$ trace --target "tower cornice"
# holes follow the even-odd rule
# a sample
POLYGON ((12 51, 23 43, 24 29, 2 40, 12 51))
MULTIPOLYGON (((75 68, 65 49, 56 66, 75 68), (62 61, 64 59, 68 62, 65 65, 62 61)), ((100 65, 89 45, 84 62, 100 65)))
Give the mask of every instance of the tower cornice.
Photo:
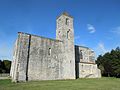
POLYGON ((72 18, 74 18, 66 12, 63 12, 62 14, 57 17, 57 20, 60 16, 64 15, 72 18))

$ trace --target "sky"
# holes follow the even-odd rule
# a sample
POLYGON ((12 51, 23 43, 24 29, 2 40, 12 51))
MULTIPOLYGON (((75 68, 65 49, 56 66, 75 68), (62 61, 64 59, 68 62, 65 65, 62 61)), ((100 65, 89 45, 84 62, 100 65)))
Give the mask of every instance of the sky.
POLYGON ((60 15, 60 14, 64 12, 68 12, 74 19, 74 28, 75 44, 88 47, 94 50, 96 54, 96 57, 101 54, 103 54, 111 50, 111 49, 115 49, 118 46, 120 46, 120 0, 0 0, 0 59, 7 59, 12 60, 13 49, 15 41, 17 37, 17 32, 24 32, 37 35, 51 38, 55 38, 56 28, 56 17, 60 15))

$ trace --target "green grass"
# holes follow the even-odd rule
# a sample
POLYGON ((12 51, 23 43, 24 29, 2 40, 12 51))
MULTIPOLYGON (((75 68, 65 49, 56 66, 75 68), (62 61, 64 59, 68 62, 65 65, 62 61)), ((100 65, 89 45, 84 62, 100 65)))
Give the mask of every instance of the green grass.
POLYGON ((0 90, 120 90, 120 79, 118 78, 107 78, 103 77, 105 78, 95 79, 85 79, 69 80, 62 80, 46 81, 32 81, 24 83, 23 82, 21 83, 12 83, 11 80, 0 80, 0 90))

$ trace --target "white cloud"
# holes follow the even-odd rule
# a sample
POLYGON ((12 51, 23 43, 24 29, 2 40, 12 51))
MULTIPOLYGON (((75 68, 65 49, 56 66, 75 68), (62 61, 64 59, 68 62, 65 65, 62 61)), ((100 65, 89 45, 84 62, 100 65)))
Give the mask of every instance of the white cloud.
POLYGON ((112 31, 112 33, 120 35, 120 26, 117 27, 112 29, 111 33, 112 31))
POLYGON ((87 24, 87 28, 90 34, 91 33, 95 33, 96 30, 94 26, 90 24, 87 24))
POLYGON ((96 56, 97 54, 96 58, 99 54, 100 56, 102 53, 102 55, 109 51, 109 50, 105 48, 105 46, 103 42, 99 42, 94 50, 95 50, 96 56))
POLYGON ((104 43, 100 42, 99 44, 98 42, 98 49, 103 53, 107 52, 107 50, 105 48, 104 43))

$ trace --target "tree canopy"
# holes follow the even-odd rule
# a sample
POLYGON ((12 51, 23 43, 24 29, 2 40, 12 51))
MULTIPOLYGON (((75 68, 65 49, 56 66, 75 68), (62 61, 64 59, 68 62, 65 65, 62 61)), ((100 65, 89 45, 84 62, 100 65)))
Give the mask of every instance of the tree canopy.
POLYGON ((97 64, 99 69, 101 69, 102 75, 105 76, 111 76, 112 78, 112 76, 116 77, 120 77, 120 47, 115 48, 117 49, 112 49, 111 51, 106 53, 103 55, 99 55, 96 61, 97 64))
POLYGON ((2 60, 4 61, 0 60, 0 73, 10 73, 11 61, 7 60, 2 60))

